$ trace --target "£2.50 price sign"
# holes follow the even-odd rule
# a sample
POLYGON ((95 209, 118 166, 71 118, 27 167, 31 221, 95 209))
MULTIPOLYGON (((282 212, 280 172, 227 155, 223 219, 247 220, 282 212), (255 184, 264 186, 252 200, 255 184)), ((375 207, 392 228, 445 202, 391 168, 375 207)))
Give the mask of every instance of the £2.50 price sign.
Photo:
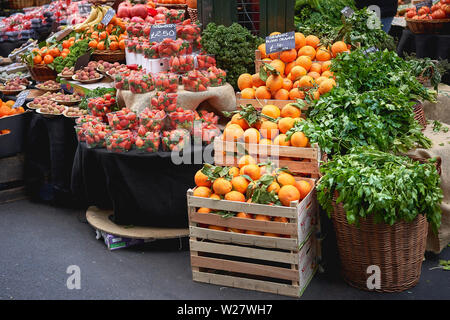
POLYGON ((157 24, 151 26, 150 37, 150 42, 161 42, 165 39, 168 38, 174 40, 176 40, 176 25, 174 24, 157 24))

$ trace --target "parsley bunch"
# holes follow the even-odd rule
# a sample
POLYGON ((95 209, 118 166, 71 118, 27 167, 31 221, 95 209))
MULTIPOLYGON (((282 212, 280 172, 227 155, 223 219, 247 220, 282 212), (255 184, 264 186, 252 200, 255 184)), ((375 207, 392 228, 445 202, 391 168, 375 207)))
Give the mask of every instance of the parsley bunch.
POLYGON ((392 225, 396 222, 401 220, 409 222, 414 220, 418 214, 425 214, 432 228, 436 232, 440 225, 441 219, 441 211, 440 206, 443 196, 440 186, 440 178, 433 163, 421 164, 406 157, 382 152, 366 147, 354 149, 351 154, 336 157, 321 167, 321 171, 325 174, 317 186, 318 198, 319 203, 326 209, 329 215, 333 210, 332 200, 336 191, 339 195, 337 203, 342 202, 347 216, 347 221, 351 224, 358 224, 359 219, 372 215, 377 223, 382 222, 392 225))

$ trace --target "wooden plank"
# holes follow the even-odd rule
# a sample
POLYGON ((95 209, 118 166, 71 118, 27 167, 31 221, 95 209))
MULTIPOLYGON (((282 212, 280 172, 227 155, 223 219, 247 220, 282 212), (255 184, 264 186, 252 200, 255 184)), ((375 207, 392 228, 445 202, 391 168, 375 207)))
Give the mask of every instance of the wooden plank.
POLYGON ((24 179, 24 158, 23 154, 19 154, 11 157, 1 158, 0 161, 0 183, 5 183, 17 181, 20 181, 24 179))
POLYGON ((265 215, 281 217, 292 218, 296 217, 297 213, 297 210, 289 207, 277 206, 271 206, 259 204, 247 203, 233 201, 221 200, 206 198, 196 197, 187 195, 189 207, 198 207, 196 208, 204 207, 209 208, 215 210, 222 210, 236 212, 243 212, 247 213, 265 215))
POLYGON ((235 245, 221 244, 209 242, 199 241, 195 241, 191 240, 190 242, 191 256, 194 249, 195 252, 201 252, 214 253, 233 256, 238 257, 242 257, 267 261, 271 261, 284 263, 297 264, 299 263, 299 258, 297 253, 292 251, 291 253, 285 252, 275 251, 253 248, 239 246, 235 245))
POLYGON ((244 234, 233 233, 233 232, 222 231, 190 226, 190 236, 195 237, 216 241, 223 242, 239 244, 254 246, 266 248, 282 249, 287 250, 297 250, 298 246, 298 239, 294 238, 281 238, 275 237, 244 234))
POLYGON ((294 270, 284 268, 244 262, 222 259, 200 256, 191 256, 191 264, 194 266, 218 270, 254 275, 278 279, 297 281, 299 280, 299 273, 294 270))
POLYGON ((21 187, 13 188, 0 191, 0 204, 26 199, 25 187, 23 186, 21 187))
POLYGON ((194 212, 190 212, 189 217, 190 221, 198 223, 239 229, 248 230, 278 234, 297 236, 297 223, 288 223, 269 221, 264 221, 232 217, 230 218, 224 218, 218 215, 213 213, 207 214, 194 212))
POLYGON ((243 278, 225 275, 214 274, 201 272, 193 272, 193 280, 195 281, 212 284, 257 291, 270 293, 294 297, 299 297, 300 293, 300 288, 291 285, 275 283, 273 282, 243 278))

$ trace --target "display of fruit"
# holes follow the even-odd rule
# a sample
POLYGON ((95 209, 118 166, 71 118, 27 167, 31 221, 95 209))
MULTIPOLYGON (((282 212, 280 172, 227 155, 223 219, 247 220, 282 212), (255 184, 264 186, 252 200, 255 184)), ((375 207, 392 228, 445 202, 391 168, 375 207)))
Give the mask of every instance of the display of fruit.
POLYGON ((74 127, 78 142, 85 142, 86 138, 85 137, 85 129, 84 127, 80 125, 78 125, 74 126, 74 127))
POLYGON ((128 108, 124 108, 116 112, 108 113, 107 116, 108 122, 112 129, 115 130, 125 130, 129 129, 131 130, 136 128, 139 122, 137 121, 139 120, 136 114, 129 109, 128 108))
POLYGON ((52 100, 56 95, 57 97, 57 93, 53 93, 47 92, 46 93, 33 99, 33 101, 28 104, 29 107, 33 109, 38 109, 42 106, 48 104, 57 104, 56 102, 52 100))
POLYGON ((170 57, 169 62, 169 71, 175 73, 185 73, 189 71, 191 71, 195 69, 195 60, 193 55, 185 55, 187 56, 182 56, 170 57))
POLYGON ((36 88, 43 90, 54 91, 59 90, 61 89, 61 85, 58 83, 52 80, 49 80, 42 83, 36 85, 36 88))
POLYGON ((209 68, 208 68, 207 72, 208 74, 209 82, 209 86, 212 87, 216 87, 224 85, 226 82, 226 72, 223 70, 214 66, 209 68))
POLYGON ((74 80, 79 81, 84 81, 99 80, 103 77, 102 76, 96 69, 97 66, 92 65, 83 68, 76 71, 73 77, 74 80))
POLYGON ((155 88, 160 91, 163 91, 167 93, 173 93, 177 92, 179 83, 179 76, 175 74, 171 73, 160 73, 156 75, 155 76, 154 80, 155 84, 155 88))
POLYGON ((194 123, 195 115, 194 111, 190 110, 185 110, 182 108, 177 108, 175 112, 172 112, 168 114, 170 121, 170 125, 172 129, 183 129, 192 132, 194 123))
POLYGON ((82 98, 79 94, 75 92, 74 94, 66 95, 62 93, 55 93, 55 94, 51 100, 61 104, 69 103, 73 103, 80 102, 82 98))
POLYGON ((99 60, 96 67, 97 71, 104 73, 105 73, 114 68, 116 68, 123 65, 118 62, 111 63, 106 61, 100 60, 99 60))
POLYGON ((93 124, 98 124, 103 122, 103 118, 94 116, 93 115, 85 114, 75 120, 76 125, 80 125, 84 123, 88 123, 90 122, 93 124))
MULTIPOLYGON (((24 85, 20 85, 16 83, 7 83, 3 85, 0 85, 0 91, 5 91, 5 92, 9 91, 13 91, 16 92, 21 91, 26 89, 26 86, 24 85)), ((7 94, 6 92, 5 94, 7 94)))
POLYGON ((182 151, 187 144, 190 143, 190 135, 188 131, 181 129, 175 129, 177 130, 168 131, 164 131, 162 135, 161 140, 164 152, 165 151, 175 151, 179 152, 182 151))
POLYGON ((106 147, 108 151, 117 152, 117 153, 128 152, 131 148, 133 141, 133 135, 131 131, 129 130, 115 130, 110 133, 106 135, 106 147))
POLYGON ((64 115, 67 117, 81 117, 79 116, 87 115, 87 110, 78 108, 79 107, 66 107, 68 108, 64 111, 64 115))
POLYGON ((196 110, 196 116, 195 120, 200 120, 208 124, 212 124, 216 125, 218 124, 219 116, 217 115, 213 112, 209 112, 205 110, 200 110, 198 113, 196 110))
POLYGON ((88 108, 93 116, 102 118, 106 116, 107 113, 111 112, 112 107, 116 105, 116 99, 109 94, 106 94, 102 97, 92 98, 88 100, 88 108))
POLYGON ((145 74, 144 72, 140 72, 136 71, 136 72, 131 73, 127 78, 129 84, 129 88, 132 93, 144 93, 149 92, 154 90, 154 83, 151 75, 149 74, 145 74))
POLYGON ((182 83, 184 87, 184 90, 188 91, 197 92, 206 91, 208 86, 209 86, 209 80, 207 75, 208 74, 197 70, 193 70, 195 71, 191 71, 182 77, 182 83))
POLYGON ((148 59, 158 59, 159 57, 159 43, 154 42, 150 43, 151 42, 145 42, 143 45, 143 49, 144 57, 148 59))
POLYGON ((185 10, 181 10, 171 9, 165 13, 166 19, 166 23, 169 24, 177 24, 182 23, 183 19, 184 21, 185 10))
POLYGON ((176 25, 177 38, 179 38, 192 42, 196 39, 201 35, 201 25, 199 24, 192 24, 192 23, 191 19, 186 19, 180 24, 176 25))
POLYGON ((66 109, 66 107, 61 105, 56 104, 52 105, 51 104, 47 104, 40 107, 38 110, 39 113, 51 115, 61 115, 66 109))
POLYGON ((413 6, 407 9, 405 16, 410 19, 421 20, 433 20, 446 19, 450 18, 450 2, 447 0, 441 0, 430 7, 426 6, 422 6, 418 11, 416 6, 413 6))
MULTIPOLYGON (((14 115, 23 113, 25 111, 23 107, 12 108, 14 107, 15 101, 11 100, 4 102, 1 99, 0 101, 0 118, 5 117, 12 116, 14 115)), ((3 129, 6 130, 10 130, 8 129, 3 129)))
POLYGON ((149 109, 147 106, 139 115, 139 124, 144 127, 147 131, 161 131, 163 127, 163 123, 166 118, 166 114, 165 111, 161 110, 149 109))
POLYGON ((27 86, 31 83, 30 82, 28 79, 19 77, 15 77, 17 78, 10 79, 5 82, 6 87, 7 86, 11 85, 16 86, 27 86))
POLYGON ((183 55, 192 54, 193 50, 193 47, 191 43, 187 41, 182 39, 178 39, 174 40, 173 39, 165 38, 159 45, 158 51, 160 57, 167 57, 183 55))
POLYGON ((201 54, 196 56, 198 68, 199 69, 201 70, 210 68, 211 67, 215 67, 216 65, 216 60, 214 57, 214 55, 201 54))
POLYGON ((151 105, 155 108, 157 109, 166 111, 167 113, 171 112, 176 111, 177 105, 178 94, 177 93, 157 92, 155 96, 151 98, 151 105))
POLYGON ((158 131, 155 131, 151 132, 146 132, 144 136, 137 136, 134 143, 136 148, 139 152, 157 152, 159 148, 160 142, 160 132, 158 131))
POLYGON ((61 71, 60 75, 63 77, 67 77, 66 78, 72 77, 74 74, 74 67, 67 68, 69 67, 63 67, 65 68, 61 71))
POLYGON ((204 122, 200 124, 202 125, 195 125, 193 130, 193 134, 194 140, 197 143, 210 144, 213 140, 215 137, 219 137, 221 135, 221 131, 219 127, 217 125, 204 122))
POLYGON ((88 148, 105 148, 106 146, 106 136, 112 132, 112 130, 106 125, 102 123, 103 124, 97 124, 88 126, 84 131, 84 135, 86 144, 88 148))

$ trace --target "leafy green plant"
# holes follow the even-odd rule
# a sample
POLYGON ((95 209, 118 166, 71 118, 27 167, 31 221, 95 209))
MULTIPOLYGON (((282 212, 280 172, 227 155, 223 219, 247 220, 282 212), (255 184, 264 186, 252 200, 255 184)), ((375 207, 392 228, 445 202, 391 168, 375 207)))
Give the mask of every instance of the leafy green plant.
POLYGON ((398 221, 412 221, 420 214, 424 214, 435 233, 439 227, 441 220, 441 210, 440 206, 443 196, 440 184, 440 178, 433 162, 422 164, 407 157, 381 152, 368 147, 362 147, 352 150, 351 154, 343 156, 337 156, 321 167, 321 171, 324 175, 317 187, 318 201, 330 215, 333 210, 332 201, 337 191, 338 197, 336 203, 342 203, 346 213, 347 221, 351 224, 358 224, 359 219, 373 215, 376 223, 384 222, 391 225, 398 221))
POLYGON ((248 73, 253 74, 255 70, 254 65, 255 51, 258 45, 264 42, 263 40, 251 34, 249 30, 234 22, 231 26, 227 27, 210 22, 204 31, 203 30, 201 44, 205 51, 210 54, 214 54, 217 62, 218 67, 224 69, 227 73, 227 81, 238 91, 237 80, 240 75, 244 73, 248 73))
POLYGON ((81 40, 74 43, 70 50, 70 53, 64 58, 60 56, 55 58, 52 64, 47 65, 58 73, 60 73, 65 67, 69 68, 74 66, 76 62, 79 57, 85 54, 90 51, 88 40, 81 40))
POLYGON ((450 65, 447 60, 434 61, 429 58, 417 58, 414 53, 410 55, 405 54, 405 59, 413 75, 425 79, 429 79, 431 84, 437 92, 438 86, 442 79, 442 75, 447 71, 450 70, 450 65))

